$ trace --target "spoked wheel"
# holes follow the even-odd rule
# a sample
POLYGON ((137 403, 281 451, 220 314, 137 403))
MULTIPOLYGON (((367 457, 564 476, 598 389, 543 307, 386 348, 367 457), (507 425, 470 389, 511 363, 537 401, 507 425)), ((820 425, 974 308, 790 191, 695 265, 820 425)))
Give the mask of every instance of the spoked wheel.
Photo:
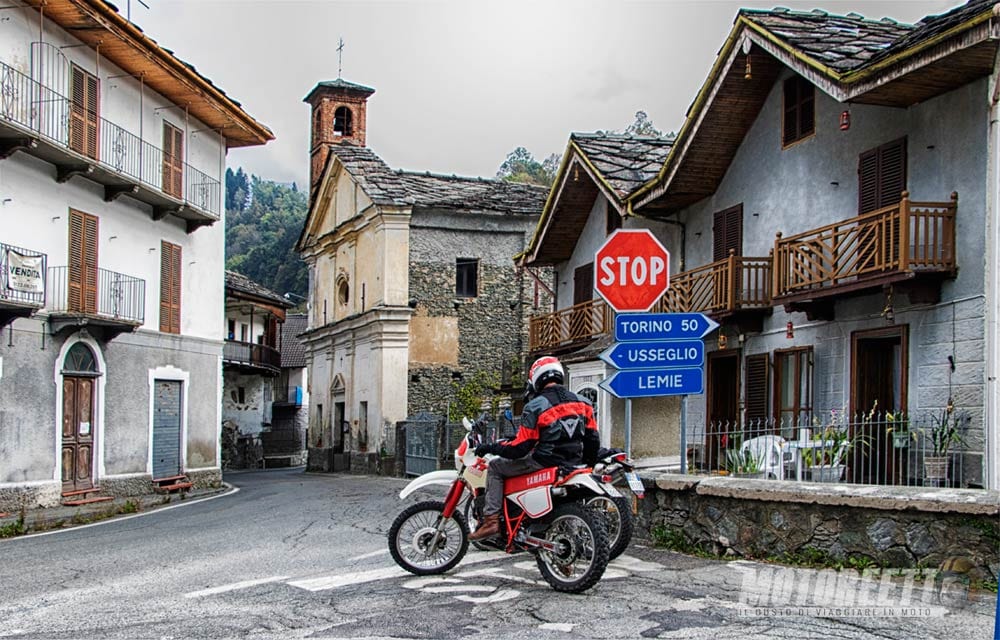
POLYGON ((598 511, 585 507, 578 503, 567 503, 556 507, 549 525, 542 537, 557 546, 557 551, 540 550, 537 555, 537 564, 543 577, 554 590, 579 594, 595 585, 605 571, 609 558, 607 530, 603 515, 598 511))
MULTIPOLYGON (((485 497, 481 495, 477 497, 469 495, 464 504, 463 512, 470 531, 474 531, 478 526, 478 522, 477 513, 481 513, 483 508, 485 497)), ((492 546, 479 541, 470 541, 473 546, 480 550, 496 550, 496 545, 492 546)))
POLYGON ((585 501, 586 506, 599 511, 603 513, 607 524, 609 545, 609 560, 613 560, 623 553, 630 543, 633 533, 634 526, 630 501, 625 497, 612 498, 608 496, 598 496, 585 501))
POLYGON ((392 557, 399 566, 415 575, 430 575, 443 573, 454 567, 464 556, 468 547, 468 531, 464 517, 456 510, 448 520, 442 517, 444 503, 439 501, 428 501, 412 505, 406 509, 395 519, 388 533, 389 547, 392 557))

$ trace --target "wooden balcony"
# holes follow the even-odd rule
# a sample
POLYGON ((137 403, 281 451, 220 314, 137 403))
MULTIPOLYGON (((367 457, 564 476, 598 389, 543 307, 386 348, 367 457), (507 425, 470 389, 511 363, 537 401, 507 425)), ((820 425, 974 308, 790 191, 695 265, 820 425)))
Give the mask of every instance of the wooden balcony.
POLYGON ((727 258, 671 276, 669 289, 651 311, 668 313, 685 312, 699 312, 711 315, 721 322, 729 321, 740 325, 742 331, 761 331, 763 317, 771 312, 771 257, 754 257, 736 256, 733 250, 727 258))
POLYGON ((774 248, 773 295, 775 304, 784 304, 787 311, 805 311, 810 318, 833 319, 833 302, 837 297, 867 293, 885 287, 894 286, 907 292, 912 302, 936 302, 939 298, 941 280, 954 276, 957 271, 955 251, 955 220, 958 196, 953 192, 950 202, 912 202, 904 191, 902 200, 897 204, 846 220, 785 238, 778 234, 774 248))
MULTIPOLYGON (((722 320, 739 323, 744 331, 760 330, 763 316, 770 312, 771 257, 744 257, 731 254, 728 258, 672 276, 669 289, 660 301, 653 306, 651 312, 704 312, 722 320)), ((529 326, 529 351, 559 353, 581 346, 594 338, 614 333, 614 311, 602 300, 591 300, 569 308, 531 318, 529 326)))
POLYGON ((595 338, 607 334, 614 333, 614 311, 601 299, 587 301, 552 313, 532 317, 529 322, 529 352, 546 351, 552 353, 564 352, 582 345, 595 338))
POLYGON ((226 340, 223 351, 223 362, 224 368, 234 368, 246 373, 263 375, 272 377, 279 375, 281 368, 281 359, 280 354, 275 348, 263 344, 226 340))

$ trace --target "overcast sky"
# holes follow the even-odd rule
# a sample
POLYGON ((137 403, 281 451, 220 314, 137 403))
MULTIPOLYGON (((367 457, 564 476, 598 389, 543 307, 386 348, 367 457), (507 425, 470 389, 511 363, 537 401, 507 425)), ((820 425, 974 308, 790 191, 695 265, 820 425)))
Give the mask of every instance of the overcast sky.
POLYGON ((393 168, 475 176, 492 176, 511 149, 523 145, 540 160, 552 153, 563 153, 570 131, 622 130, 641 108, 663 132, 680 130, 686 111, 706 77, 740 7, 822 9, 842 15, 852 11, 877 19, 887 16, 907 23, 961 4, 961 0, 883 1, 838 0, 749 2, 722 0, 599 1, 581 0, 411 0, 407 1, 273 0, 145 0, 148 10, 136 0, 116 0, 117 6, 152 37, 194 66, 275 133, 276 140, 265 146, 231 150, 227 163, 267 179, 304 184, 308 180, 309 106, 301 101, 318 81, 335 79, 338 74, 337 39, 345 39, 342 78, 377 89, 368 102, 367 144, 393 168))

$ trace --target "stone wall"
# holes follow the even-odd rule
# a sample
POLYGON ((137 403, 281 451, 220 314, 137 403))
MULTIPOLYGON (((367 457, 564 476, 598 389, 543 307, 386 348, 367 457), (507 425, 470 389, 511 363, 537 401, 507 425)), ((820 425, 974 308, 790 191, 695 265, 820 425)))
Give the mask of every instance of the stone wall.
POLYGON ((651 536, 657 528, 682 532, 688 543, 720 554, 756 558, 821 555, 840 561, 865 558, 883 567, 900 568, 921 566, 933 569, 952 558, 967 558, 983 578, 996 578, 1000 569, 1000 500, 996 491, 962 489, 932 490, 915 487, 884 487, 853 485, 805 485, 793 482, 708 478, 663 474, 643 474, 647 495, 639 502, 638 535, 651 536))

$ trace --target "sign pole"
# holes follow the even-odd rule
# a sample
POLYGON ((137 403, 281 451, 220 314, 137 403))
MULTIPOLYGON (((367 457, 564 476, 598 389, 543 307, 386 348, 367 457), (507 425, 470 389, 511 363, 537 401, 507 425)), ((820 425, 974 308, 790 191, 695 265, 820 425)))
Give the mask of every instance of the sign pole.
POLYGON ((626 455, 631 458, 631 434, 632 412, 632 398, 625 398, 625 438, 624 443, 626 455))
POLYGON ((688 395, 684 394, 681 398, 680 425, 680 472, 683 476, 687 474, 686 437, 686 424, 687 402, 688 395))

